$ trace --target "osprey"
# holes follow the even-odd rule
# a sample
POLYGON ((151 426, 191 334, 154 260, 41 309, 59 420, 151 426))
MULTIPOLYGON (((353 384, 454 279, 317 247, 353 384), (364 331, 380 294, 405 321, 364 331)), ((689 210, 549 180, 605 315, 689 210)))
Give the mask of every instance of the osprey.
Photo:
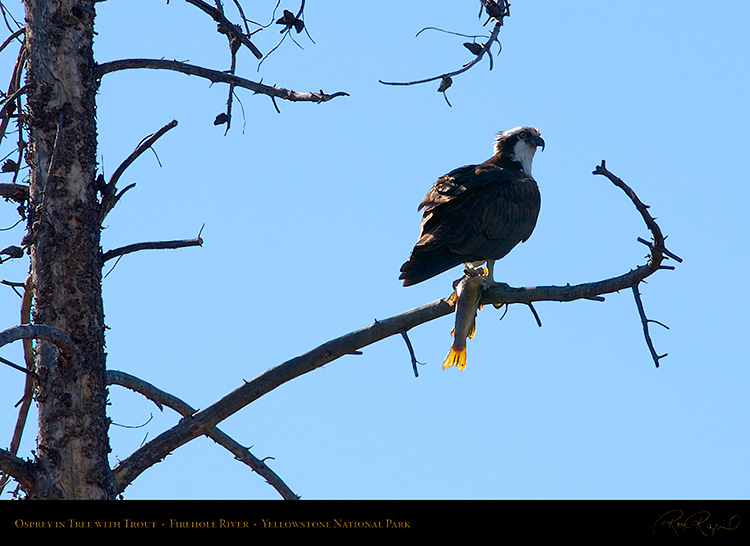
POLYGON ((524 126, 497 133, 493 156, 482 164, 460 167, 439 178, 421 202, 418 210, 424 209, 418 240, 408 260, 400 269, 404 286, 414 285, 463 263, 472 270, 486 261, 488 282, 493 283, 494 262, 504 257, 519 243, 527 240, 535 227, 541 204, 539 189, 531 174, 531 163, 537 147, 544 149, 545 143, 537 128, 524 126))

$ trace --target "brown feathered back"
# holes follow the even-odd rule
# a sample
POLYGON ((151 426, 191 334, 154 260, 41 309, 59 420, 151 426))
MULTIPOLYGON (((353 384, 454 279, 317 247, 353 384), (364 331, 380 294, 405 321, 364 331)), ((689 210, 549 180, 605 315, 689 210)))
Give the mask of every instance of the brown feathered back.
MULTIPOLYGON (((408 261, 402 265, 400 278, 406 286, 416 284, 463 263, 501 259, 519 243, 527 240, 535 227, 541 204, 539 189, 533 178, 525 172, 521 163, 514 156, 515 145, 523 128, 517 128, 515 134, 496 143, 496 154, 484 163, 461 167, 439 178, 418 206, 423 213, 418 240, 408 261)), ((538 132, 532 134, 541 142, 538 132)))

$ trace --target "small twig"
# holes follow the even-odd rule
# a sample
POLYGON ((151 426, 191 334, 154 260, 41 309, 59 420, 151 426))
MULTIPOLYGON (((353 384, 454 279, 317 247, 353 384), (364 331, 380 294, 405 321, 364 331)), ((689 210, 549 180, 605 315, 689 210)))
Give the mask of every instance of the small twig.
POLYGON ((661 322, 654 319, 648 319, 648 322, 651 323, 656 324, 668 330, 670 329, 669 326, 666 325, 661 322))
POLYGON ((7 28, 13 32, 13 25, 15 25, 16 29, 23 28, 21 24, 17 21, 13 15, 5 6, 1 1, 0 4, 0 9, 2 12, 2 16, 7 28), (10 21, 8 20, 11 19, 13 24, 12 26, 10 21))
POLYGON ((233 92, 234 99, 237 100, 237 101, 240 106, 242 114, 243 125, 242 126, 242 130, 243 134, 245 132, 246 124, 246 116, 243 103, 237 95, 237 94, 233 92))
MULTIPOLYGON (((667 249, 663 247, 662 252, 668 257, 673 259, 679 263, 682 263, 683 259, 671 252, 667 249)), ((638 236, 637 241, 647 246, 652 247, 653 243, 646 240, 638 236)), ((665 239, 666 241, 666 236, 665 239)))
POLYGON ((288 36, 300 49, 304 48, 296 41, 291 33, 292 28, 299 34, 304 29, 309 39, 315 44, 307 29, 303 19, 305 0, 302 0, 296 15, 287 10, 283 10, 283 16, 274 22, 284 27, 280 32, 282 36, 278 43, 264 56, 260 60, 257 68, 259 70, 264 61, 277 49, 278 49, 288 36))
POLYGON ((153 420, 153 414, 150 414, 148 419, 144 422, 140 424, 136 425, 126 425, 118 423, 112 422, 111 425, 126 429, 137 429, 145 427, 145 426, 153 420))
POLYGON ((0 363, 4 364, 12 368, 35 377, 37 376, 34 372, 29 370, 24 367, 20 366, 5 358, 0 355, 0 363))
POLYGON ((116 194, 108 204, 109 211, 119 202, 124 193, 133 188, 136 187, 136 183, 131 183, 116 194))
POLYGON ((476 39, 480 37, 487 37, 480 35, 470 35, 444 29, 436 27, 429 26, 422 29, 416 33, 415 38, 420 36, 419 35, 423 32, 428 30, 432 30, 444 33, 463 37, 468 38, 476 39))
POLYGON ((533 302, 528 302, 527 305, 531 311, 535 319, 538 326, 538 327, 542 327, 542 323, 539 316, 536 311, 532 303, 533 302))
POLYGON ((638 288, 637 284, 631 287, 632 289, 641 321, 646 342, 651 355, 656 367, 658 368, 660 359, 666 357, 667 353, 660 355, 657 354, 650 336, 648 324, 656 321, 650 321, 646 316, 640 294, 638 288))
POLYGON ((241 4, 238 0, 232 0, 242 20, 245 27, 245 31, 247 35, 250 35, 250 30, 248 24, 249 20, 245 17, 244 11, 241 4))
POLYGON ((418 370, 417 366, 423 364, 417 361, 413 347, 408 336, 408 331, 404 330, 400 332, 400 333, 403 338, 405 342, 410 355, 412 365, 415 377, 418 377, 418 370))
POLYGON ((27 84, 18 89, 10 95, 5 97, 3 100, 4 104, 1 110, 0 108, 0 118, 5 118, 9 113, 16 106, 14 101, 29 90, 31 86, 27 84))
MULTIPOLYGON (((1 280, 0 283, 1 284, 8 286, 22 299, 25 295, 17 290, 24 287, 24 283, 17 282, 5 280, 1 280)), ((23 320, 21 324, 24 324, 23 320)))
POLYGON ((122 256, 118 256, 115 262, 106 274, 104 274, 102 278, 105 279, 111 274, 116 267, 119 262, 122 258, 124 256, 120 255, 122 256))
POLYGON ((274 96, 270 96, 271 100, 276 112, 279 114, 281 113, 275 98, 274 96))
POLYGON ((276 14, 279 7, 281 3, 281 0, 277 0, 271 14, 270 21, 265 24, 258 22, 250 20, 251 23, 259 27, 255 30, 248 33, 250 37, 251 36, 263 30, 268 28, 273 25, 276 20, 276 14))

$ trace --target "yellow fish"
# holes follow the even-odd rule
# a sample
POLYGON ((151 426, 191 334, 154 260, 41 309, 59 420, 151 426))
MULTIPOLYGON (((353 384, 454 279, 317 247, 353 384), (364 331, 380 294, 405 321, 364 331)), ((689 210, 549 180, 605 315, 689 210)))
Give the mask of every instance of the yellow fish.
POLYGON ((475 318, 479 307, 483 288, 486 286, 487 277, 482 275, 471 276, 465 275, 458 283, 455 293, 451 296, 451 300, 456 301, 455 325, 451 334, 454 339, 452 346, 443 363, 443 370, 453 365, 462 370, 466 367, 466 339, 474 338, 475 328, 475 318))

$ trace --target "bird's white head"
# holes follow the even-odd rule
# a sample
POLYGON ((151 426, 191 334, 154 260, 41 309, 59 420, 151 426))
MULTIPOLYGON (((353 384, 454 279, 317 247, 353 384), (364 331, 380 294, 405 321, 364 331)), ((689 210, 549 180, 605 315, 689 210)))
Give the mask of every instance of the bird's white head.
POLYGON ((528 126, 522 126, 501 132, 496 135, 494 146, 494 151, 496 155, 500 155, 507 156, 511 159, 520 163, 526 175, 531 176, 531 166, 533 157, 537 147, 545 148, 545 143, 541 136, 540 132, 537 128, 528 126))

